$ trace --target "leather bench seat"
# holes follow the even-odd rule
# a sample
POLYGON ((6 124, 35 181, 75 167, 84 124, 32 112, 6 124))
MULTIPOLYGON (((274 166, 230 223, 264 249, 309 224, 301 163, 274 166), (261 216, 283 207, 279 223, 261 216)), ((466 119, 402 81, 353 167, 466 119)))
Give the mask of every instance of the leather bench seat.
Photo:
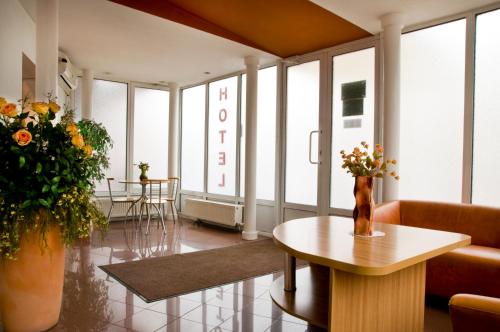
POLYGON ((467 204, 459 204, 419 201, 402 200, 384 203, 376 207, 374 214, 374 221, 379 222, 433 229, 467 234, 471 236, 471 246, 456 249, 446 254, 433 258, 427 262, 426 289, 427 294, 449 297, 459 293, 470 293, 494 297, 500 297, 500 209, 489 207, 467 204))
POLYGON ((445 254, 432 259, 427 262, 426 287, 427 293, 446 297, 450 297, 458 293, 471 293, 496 297, 500 297, 500 249, 474 245, 459 248, 445 254))

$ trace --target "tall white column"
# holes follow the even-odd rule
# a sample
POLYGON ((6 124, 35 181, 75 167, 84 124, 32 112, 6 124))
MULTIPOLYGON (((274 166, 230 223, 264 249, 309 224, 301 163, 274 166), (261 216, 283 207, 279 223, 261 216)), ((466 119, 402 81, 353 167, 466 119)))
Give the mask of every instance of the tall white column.
POLYGON ((58 36, 59 26, 58 24, 59 0, 37 0, 36 23, 36 65, 35 92, 37 100, 44 100, 50 92, 56 98, 57 97, 58 65, 58 36))
MULTIPOLYGON (((179 86, 175 83, 169 83, 169 122, 168 155, 168 177, 178 177, 179 151, 179 86)), ((167 216, 168 219, 174 219, 175 213, 169 206, 167 216)))
POLYGON ((93 89, 93 83, 94 75, 92 71, 88 69, 84 69, 82 77, 82 119, 91 120, 92 118, 92 111, 93 89))
POLYGON ((169 177, 178 177, 179 148, 179 102, 178 104, 179 96, 179 86, 175 83, 169 83, 169 128, 168 151, 168 173, 169 177))
MULTIPOLYGON (((391 13, 382 16, 381 21, 383 29, 383 48, 384 80, 384 114, 383 143, 385 150, 384 155, 386 158, 395 159, 399 161, 400 151, 399 143, 400 139, 400 61, 401 45, 402 15, 399 13, 391 13)), ((395 200, 399 198, 399 182, 388 176, 384 178, 383 189, 383 201, 395 200)))
POLYGON ((252 56, 245 57, 246 73, 246 122, 245 145, 245 195, 244 218, 244 229, 241 236, 245 240, 255 240, 258 236, 256 229, 256 161, 257 139, 257 97, 258 75, 258 70, 259 58, 252 56))

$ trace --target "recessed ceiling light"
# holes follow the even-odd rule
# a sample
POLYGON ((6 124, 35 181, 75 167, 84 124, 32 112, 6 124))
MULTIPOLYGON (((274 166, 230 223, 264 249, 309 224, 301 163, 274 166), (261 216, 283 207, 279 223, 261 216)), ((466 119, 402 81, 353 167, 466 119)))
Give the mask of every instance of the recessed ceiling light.
POLYGON ((212 74, 210 72, 206 71, 205 70, 204 74, 207 75, 212 74))
POLYGON ((107 72, 102 73, 105 75, 111 75, 111 72, 105 71, 107 72))

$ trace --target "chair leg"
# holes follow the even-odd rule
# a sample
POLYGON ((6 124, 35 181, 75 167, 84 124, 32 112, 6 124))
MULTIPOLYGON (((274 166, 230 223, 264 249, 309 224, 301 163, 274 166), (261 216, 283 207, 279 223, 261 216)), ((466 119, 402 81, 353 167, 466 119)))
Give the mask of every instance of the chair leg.
POLYGON ((148 235, 149 233, 149 229, 151 217, 151 213, 150 209, 149 204, 146 204, 146 208, 148 219, 147 221, 146 232, 145 234, 148 235))
POLYGON ((174 201, 170 201, 170 204, 173 220, 175 226, 176 220, 177 210, 175 206, 175 202, 174 201))
POLYGON ((107 220, 108 224, 109 224, 112 211, 114 205, 112 204, 114 203, 111 203, 109 211, 107 216, 107 220))

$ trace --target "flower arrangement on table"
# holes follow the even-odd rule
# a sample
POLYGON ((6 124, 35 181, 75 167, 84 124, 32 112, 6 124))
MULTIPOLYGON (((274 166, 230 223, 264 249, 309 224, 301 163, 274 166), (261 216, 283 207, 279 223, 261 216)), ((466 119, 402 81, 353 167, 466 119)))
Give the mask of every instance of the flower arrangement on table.
POLYGON ((148 163, 144 162, 141 161, 138 165, 138 167, 141 171, 140 178, 140 180, 144 180, 148 179, 147 175, 147 171, 148 171, 150 167, 148 163))
POLYGON ((70 245, 75 239, 88 237, 91 229, 91 224, 102 230, 107 229, 107 222, 105 217, 92 200, 94 189, 93 181, 104 177, 102 170, 107 164, 106 152, 111 145, 110 137, 104 134, 104 144, 95 144, 97 152, 94 148, 95 138, 88 134, 88 141, 81 128, 88 129, 90 121, 83 122, 81 127, 67 118, 59 123, 52 123, 61 107, 49 95, 49 101, 29 103, 25 100, 20 103, 20 110, 16 104, 7 102, 4 98, 0 98, 0 181, 0 259, 15 259, 20 247, 20 239, 25 232, 40 233, 41 247, 46 243, 46 233, 54 226, 58 225, 63 243, 70 245))
POLYGON ((355 147, 351 153, 347 154, 344 150, 340 151, 341 156, 343 161, 342 168, 347 170, 347 173, 351 173, 355 179, 354 194, 356 203, 353 211, 354 225, 354 235, 373 236, 373 218, 374 204, 372 195, 373 191, 373 178, 383 178, 386 173, 398 181, 400 178, 396 171, 389 171, 389 167, 394 167, 397 162, 393 159, 383 160, 384 149, 380 144, 376 144, 373 152, 369 152, 369 145, 363 141, 360 147, 355 147))
MULTIPOLYGON (((376 144, 372 153, 370 154, 368 150, 369 146, 366 142, 362 141, 361 143, 361 147, 355 147, 349 155, 343 149, 340 153, 343 160, 342 168, 347 169, 347 173, 351 173, 353 177, 360 176, 383 178, 384 174, 388 172, 388 168, 391 165, 396 165, 397 161, 392 159, 383 160, 383 155, 384 149, 380 144, 376 144)), ((397 175, 395 171, 392 171, 388 174, 398 180, 401 178, 397 175)))

